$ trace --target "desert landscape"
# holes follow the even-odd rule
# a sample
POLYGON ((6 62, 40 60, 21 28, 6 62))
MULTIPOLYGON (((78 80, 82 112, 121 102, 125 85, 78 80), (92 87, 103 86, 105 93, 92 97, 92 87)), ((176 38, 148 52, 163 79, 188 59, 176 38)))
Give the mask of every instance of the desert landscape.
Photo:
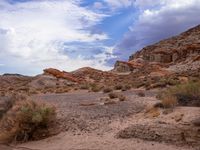
POLYGON ((87 67, 81 68, 71 72, 61 71, 55 68, 50 68, 44 69, 43 73, 35 76, 26 76, 18 74, 4 74, 0 76, 0 149, 3 150, 103 150, 161 150, 200 150, 200 24, 176 36, 161 41, 152 45, 143 48, 129 57, 129 61, 117 61, 111 71, 103 71, 87 67))

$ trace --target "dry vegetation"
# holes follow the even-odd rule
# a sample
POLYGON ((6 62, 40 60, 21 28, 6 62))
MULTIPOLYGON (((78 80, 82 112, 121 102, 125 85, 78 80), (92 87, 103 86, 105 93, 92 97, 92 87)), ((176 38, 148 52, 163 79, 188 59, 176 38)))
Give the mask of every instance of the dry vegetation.
POLYGON ((141 91, 136 94, 140 97, 145 97, 145 93, 142 91, 141 91))
POLYGON ((123 96, 125 95, 118 93, 112 92, 108 94, 109 98, 112 99, 118 98, 120 102, 121 101, 125 101, 126 100, 126 96, 123 96))
POLYGON ((113 91, 114 90, 110 87, 107 87, 103 89, 104 94, 105 93, 109 93, 113 91))
POLYGON ((118 98, 119 94, 117 93, 112 92, 108 94, 109 98, 111 99, 118 98))
POLYGON ((199 81, 197 82, 189 82, 184 84, 180 84, 173 87, 171 87, 159 94, 158 98, 160 98, 164 107, 171 107, 176 105, 185 106, 193 106, 200 107, 200 83, 199 81))
POLYGON ((48 131, 49 126, 52 124, 52 121, 55 121, 56 116, 55 107, 49 105, 45 103, 34 101, 22 96, 17 96, 15 95, 10 98, 9 102, 6 102, 6 106, 7 106, 6 110, 2 113, 2 118, 0 121, 0 141, 7 142, 16 141, 20 141, 22 142, 30 140, 39 139, 43 137, 48 136, 49 132, 48 131))

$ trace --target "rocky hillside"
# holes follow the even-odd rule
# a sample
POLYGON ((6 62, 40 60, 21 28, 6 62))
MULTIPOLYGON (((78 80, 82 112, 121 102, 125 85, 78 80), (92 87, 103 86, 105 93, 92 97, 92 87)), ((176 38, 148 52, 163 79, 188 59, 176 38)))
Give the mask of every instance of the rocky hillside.
POLYGON ((120 72, 137 71, 139 67, 140 68, 144 66, 153 65, 157 65, 168 68, 166 69, 173 72, 185 72, 193 70, 197 70, 200 69, 200 25, 199 25, 195 27, 188 30, 188 31, 184 32, 179 35, 161 41, 152 45, 145 47, 139 51, 130 56, 128 62, 117 61, 115 65, 114 71, 120 72))

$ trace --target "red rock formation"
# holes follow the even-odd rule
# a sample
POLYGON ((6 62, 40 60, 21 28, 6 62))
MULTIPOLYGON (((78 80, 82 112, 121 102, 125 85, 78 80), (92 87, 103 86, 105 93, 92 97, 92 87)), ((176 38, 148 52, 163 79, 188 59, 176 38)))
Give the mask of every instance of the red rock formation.
POLYGON ((73 76, 79 79, 86 81, 100 81, 106 79, 112 78, 114 79, 116 75, 113 74, 113 73, 105 71, 103 71, 96 69, 88 67, 83 67, 85 68, 81 68, 70 73, 73 75, 73 76))
POLYGON ((72 76, 73 75, 69 73, 64 71, 61 71, 57 69, 51 68, 46 69, 42 70, 44 71, 44 75, 45 74, 51 75, 57 78, 65 79, 73 82, 79 82, 79 80, 72 76))

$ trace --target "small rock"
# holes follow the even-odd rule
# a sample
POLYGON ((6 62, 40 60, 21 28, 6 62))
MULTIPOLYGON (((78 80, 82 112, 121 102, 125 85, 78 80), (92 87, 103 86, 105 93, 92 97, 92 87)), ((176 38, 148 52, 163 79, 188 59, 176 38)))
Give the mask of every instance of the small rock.
POLYGON ((173 112, 173 109, 165 109, 163 112, 164 116, 165 115, 169 114, 173 112))
POLYGON ((197 119, 192 122, 194 126, 200 126, 200 118, 198 119, 197 119))
POLYGON ((178 114, 180 115, 176 115, 174 118, 176 122, 177 122, 181 121, 184 115, 185 114, 178 114))

